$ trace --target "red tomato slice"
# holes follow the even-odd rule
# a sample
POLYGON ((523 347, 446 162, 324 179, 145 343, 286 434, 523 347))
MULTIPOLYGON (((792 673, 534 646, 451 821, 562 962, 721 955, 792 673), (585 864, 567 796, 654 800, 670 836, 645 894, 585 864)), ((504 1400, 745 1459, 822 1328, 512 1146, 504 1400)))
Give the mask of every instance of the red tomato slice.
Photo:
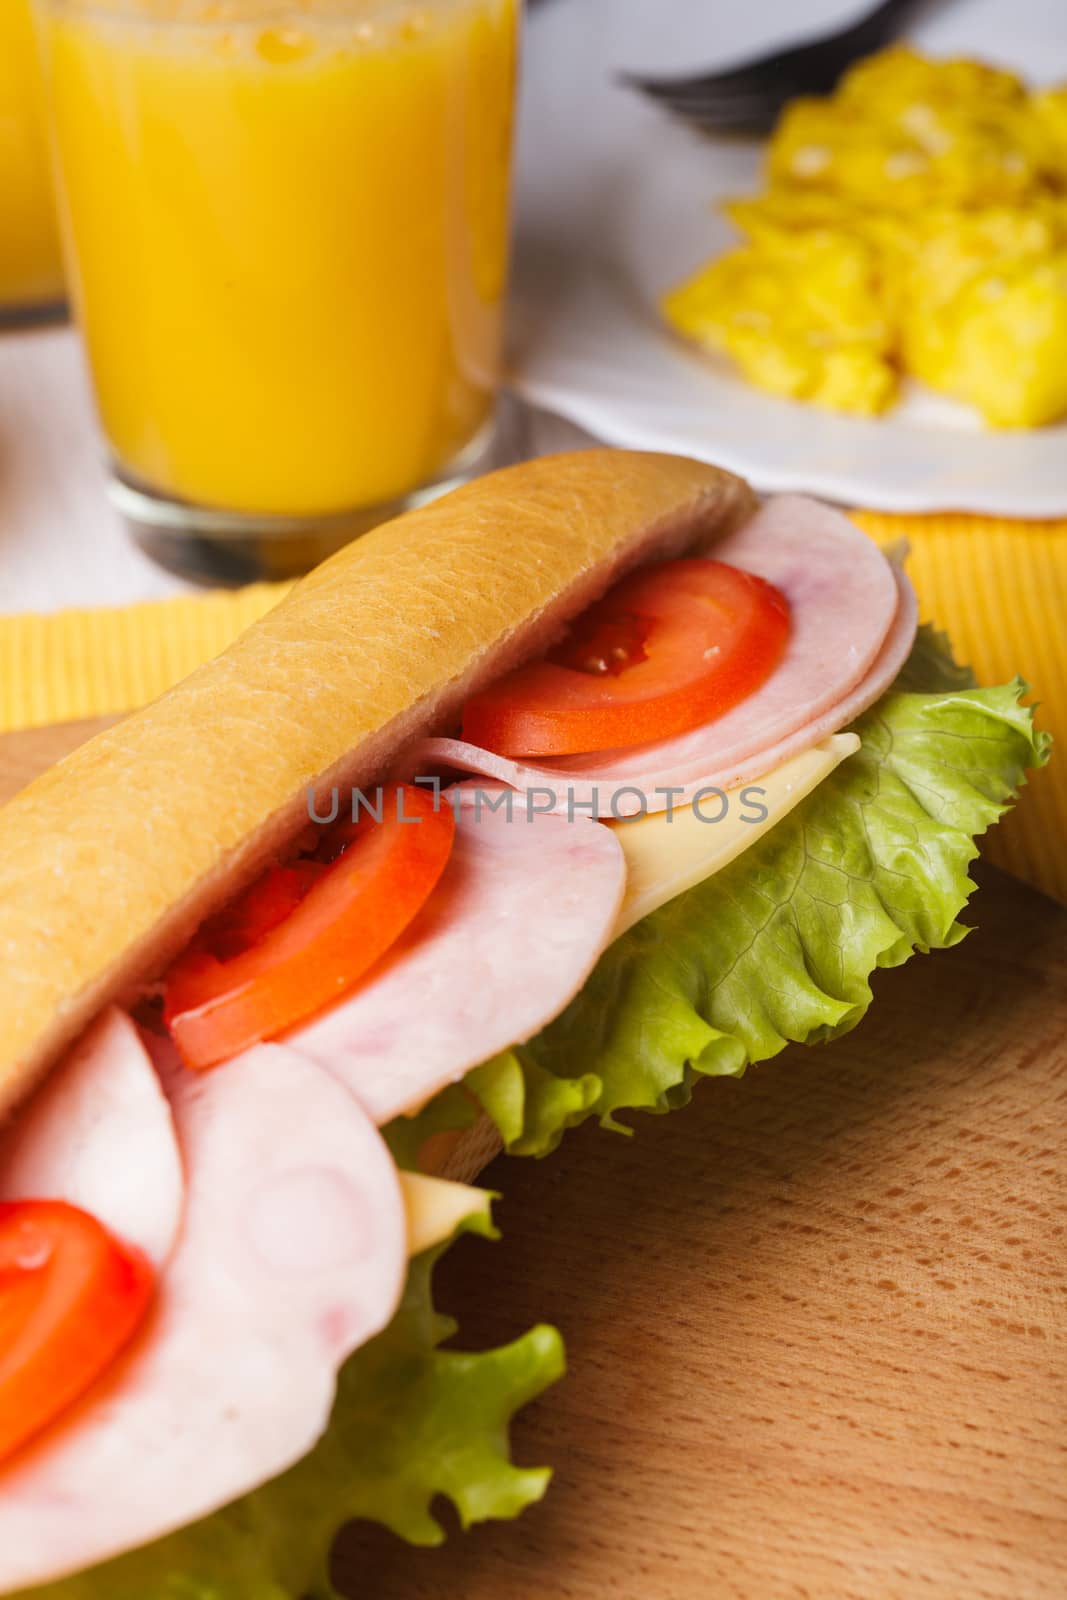
POLYGON ((505 756, 557 756, 626 747, 670 737, 713 720, 754 692, 770 676, 784 652, 790 627, 789 604, 781 591, 757 576, 714 560, 684 558, 627 577, 576 621, 564 643, 543 660, 523 666, 469 699, 464 709, 463 738, 505 756))
MULTIPOLYGON (((244 950, 223 960, 210 947, 211 925, 171 970, 166 983, 164 1019, 186 1064, 201 1071, 233 1056, 260 1040, 273 1038, 329 1004, 362 978, 404 931, 430 895, 448 860, 455 829, 453 810, 422 787, 404 786, 384 797, 381 823, 364 817, 352 841, 332 864, 300 863, 310 884, 282 920, 274 922, 244 950)), ((225 914, 225 927, 263 926, 297 889, 287 880, 279 882, 274 868, 225 914)))
POLYGON ((141 1323, 154 1293, 154 1272, 146 1257, 119 1242, 94 1217, 62 1201, 36 1200, 0 1203, 0 1460, 5 1459, 69 1407, 111 1364, 141 1323))
POLYGON ((301 860, 290 866, 278 866, 271 868, 231 905, 226 907, 203 928, 197 938, 197 945, 222 960, 238 955, 281 923, 295 910, 325 868, 315 861, 301 860))

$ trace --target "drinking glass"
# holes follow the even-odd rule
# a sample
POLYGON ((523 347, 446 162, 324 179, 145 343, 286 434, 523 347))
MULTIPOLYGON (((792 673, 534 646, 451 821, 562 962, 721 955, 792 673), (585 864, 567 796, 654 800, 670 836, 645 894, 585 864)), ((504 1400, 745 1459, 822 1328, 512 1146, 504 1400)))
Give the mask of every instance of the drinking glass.
POLYGON ((58 309, 64 294, 60 245, 48 159, 44 109, 44 87, 36 51, 30 0, 0 0, 0 321, 21 320, 58 309))
POLYGON ((275 552, 261 567, 310 565, 324 540, 338 542, 461 474, 485 445, 497 391, 508 250, 508 202, 518 0, 38 0, 73 301, 82 330, 120 508, 157 536, 156 555, 190 539, 198 550, 275 552))

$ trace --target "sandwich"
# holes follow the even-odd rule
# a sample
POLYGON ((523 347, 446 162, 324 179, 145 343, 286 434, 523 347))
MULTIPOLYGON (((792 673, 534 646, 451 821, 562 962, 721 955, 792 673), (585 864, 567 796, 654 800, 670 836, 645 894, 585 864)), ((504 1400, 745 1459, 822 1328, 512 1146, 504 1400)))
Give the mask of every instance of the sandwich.
POLYGON ((416 1544, 444 1537, 431 1503, 447 1496, 463 1524, 515 1516, 545 1492, 549 1470, 515 1465, 506 1438, 511 1415, 563 1372, 560 1334, 538 1325, 502 1348, 466 1353, 432 1303, 433 1265, 460 1233, 494 1236, 492 1196, 472 1181, 497 1150, 544 1157, 583 1120, 633 1132, 634 1114, 681 1108, 707 1077, 740 1074, 794 1042, 818 1044, 858 1025, 870 1004, 872 972, 958 942, 976 843, 1048 754, 1019 682, 980 688, 918 616, 906 573, 837 511, 798 496, 759 503, 738 477, 677 456, 594 450, 505 468, 370 533, 315 570, 266 618, 159 701, 92 739, 3 808, 0 850, 0 1592, 62 1600, 327 1600, 334 1537, 351 1518, 374 1519, 416 1544))

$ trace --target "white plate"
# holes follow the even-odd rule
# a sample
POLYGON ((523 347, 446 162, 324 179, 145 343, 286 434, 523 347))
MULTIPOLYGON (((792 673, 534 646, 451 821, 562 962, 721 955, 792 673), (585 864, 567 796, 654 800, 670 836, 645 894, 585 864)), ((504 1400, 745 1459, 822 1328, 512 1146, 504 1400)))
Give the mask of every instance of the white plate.
MULTIPOLYGON (((1067 423, 1027 433, 985 429, 971 411, 915 387, 892 412, 876 420, 843 416, 774 398, 740 380, 728 363, 701 355, 666 330, 655 309, 659 293, 731 241, 731 230, 713 211, 716 199, 757 187, 760 151, 751 145, 710 140, 679 124, 615 81, 619 68, 690 72, 728 59, 722 20, 729 17, 729 55, 737 56, 794 38, 782 0, 750 0, 746 8, 711 6, 698 0, 556 0, 534 15, 528 38, 529 69, 522 127, 514 357, 516 386, 529 400, 556 411, 612 444, 687 452, 733 468, 767 491, 803 490, 887 510, 916 511, 951 508, 1022 517, 1058 515, 1067 511, 1067 423)), ((938 7, 916 40, 929 50, 983 55, 1039 78, 1067 72, 1054 5, 1047 0, 953 0, 938 7)), ((804 8, 809 30, 851 19, 857 6, 822 0, 804 8)))

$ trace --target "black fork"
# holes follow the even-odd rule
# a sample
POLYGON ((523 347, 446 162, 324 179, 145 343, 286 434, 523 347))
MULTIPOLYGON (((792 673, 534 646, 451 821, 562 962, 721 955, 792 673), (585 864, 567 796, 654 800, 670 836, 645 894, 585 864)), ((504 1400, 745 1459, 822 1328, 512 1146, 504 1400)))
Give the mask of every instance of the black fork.
POLYGON ((759 57, 727 71, 680 78, 655 78, 629 73, 621 74, 621 81, 653 98, 666 109, 708 131, 722 134, 767 135, 787 102, 801 95, 828 94, 851 65, 897 38, 907 15, 918 8, 922 0, 883 0, 869 14, 848 28, 779 53, 759 57))

